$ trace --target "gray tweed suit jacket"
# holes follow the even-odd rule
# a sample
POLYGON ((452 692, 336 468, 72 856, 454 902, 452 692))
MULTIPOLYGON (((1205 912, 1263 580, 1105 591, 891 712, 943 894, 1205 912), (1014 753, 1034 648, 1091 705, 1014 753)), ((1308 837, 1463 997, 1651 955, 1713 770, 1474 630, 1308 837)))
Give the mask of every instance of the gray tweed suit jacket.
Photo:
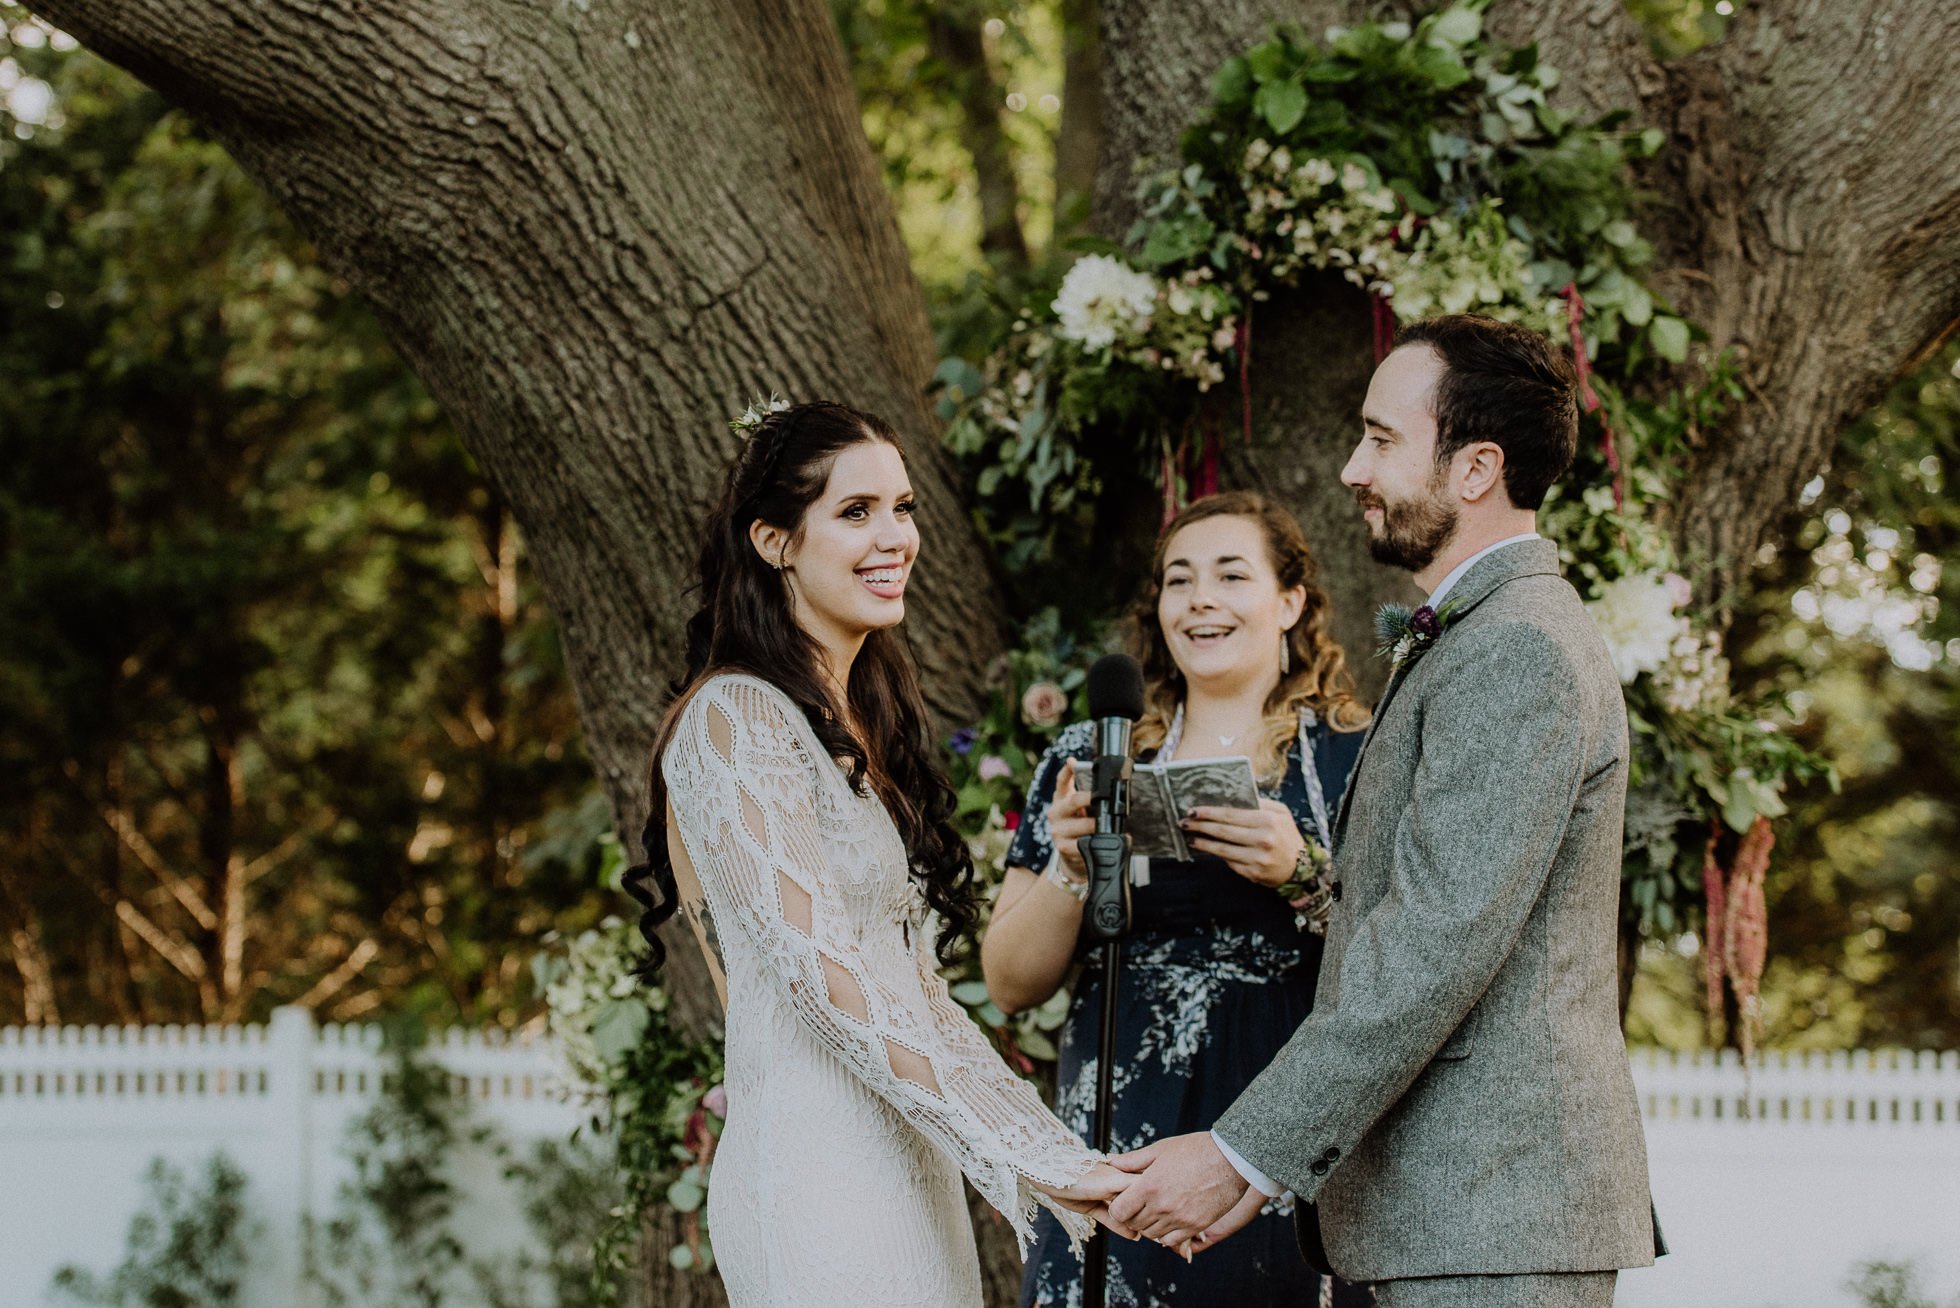
POLYGON ((1301 1199, 1303 1246, 1323 1242, 1328 1264, 1346 1279, 1596 1271, 1652 1264, 1656 1250, 1644 1139, 1617 1013, 1616 936, 1628 746, 1622 690, 1600 636, 1545 540, 1509 544, 1480 560, 1451 590, 1457 615, 1437 642, 1396 674, 1379 706, 1334 827, 1336 892, 1314 1012, 1215 1126, 1222 1139, 1301 1199))

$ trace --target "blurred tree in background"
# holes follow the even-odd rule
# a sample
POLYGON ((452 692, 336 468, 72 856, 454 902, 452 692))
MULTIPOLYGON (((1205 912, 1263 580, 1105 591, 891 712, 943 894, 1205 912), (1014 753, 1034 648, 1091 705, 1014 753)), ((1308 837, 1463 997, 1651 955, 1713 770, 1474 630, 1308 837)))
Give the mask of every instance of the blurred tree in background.
MULTIPOLYGON (((1762 553, 1730 638, 1737 688, 1781 691, 1798 739, 1834 759, 1844 783, 1840 794, 1818 785, 1798 796, 1780 830, 1768 882, 1772 955, 1763 990, 1766 1041, 1775 1046, 1824 1048, 1889 1045, 1948 1049, 1960 1046, 1960 747, 1960 508, 1946 487, 1960 460, 1960 348, 1950 346, 1897 383, 1885 402, 1845 432, 1830 470, 1806 487, 1802 504, 1762 553)), ((1629 1023, 1629 1037, 1688 1047, 1704 1041, 1699 962, 1690 936, 1677 948, 1649 946, 1629 1023)))
POLYGON ((525 962, 546 929, 589 922, 605 903, 591 864, 604 806, 573 808, 547 833, 539 819, 591 789, 553 626, 526 574, 515 524, 355 296, 317 267, 310 250, 217 145, 138 83, 11 10, 0 83, 10 94, 0 123, 0 455, 0 921, 14 965, 0 981, 0 1021, 239 1021, 300 998, 336 1018, 409 1005, 458 1021, 515 1020, 525 962))

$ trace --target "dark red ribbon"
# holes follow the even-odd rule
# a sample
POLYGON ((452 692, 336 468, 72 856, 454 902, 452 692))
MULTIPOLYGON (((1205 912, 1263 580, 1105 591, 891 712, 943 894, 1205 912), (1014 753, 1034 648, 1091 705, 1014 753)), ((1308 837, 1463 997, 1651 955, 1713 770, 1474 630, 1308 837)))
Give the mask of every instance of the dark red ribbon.
MULTIPOLYGON (((1581 324, 1584 306, 1582 295, 1575 283, 1568 283, 1562 293, 1568 304, 1567 317, 1581 404, 1587 413, 1597 413, 1603 404, 1592 383, 1592 374, 1581 324)), ((1601 446, 1605 461, 1612 475, 1612 486, 1616 510, 1624 508, 1622 469, 1616 448, 1615 435, 1610 423, 1602 417, 1600 421, 1602 430, 1601 446)))
POLYGON ((1249 357, 1251 338, 1252 301, 1248 298, 1245 304, 1243 317, 1237 327, 1235 345, 1238 357, 1239 384, 1241 390, 1243 437, 1245 445, 1249 447, 1252 442, 1252 412, 1249 382, 1249 357))

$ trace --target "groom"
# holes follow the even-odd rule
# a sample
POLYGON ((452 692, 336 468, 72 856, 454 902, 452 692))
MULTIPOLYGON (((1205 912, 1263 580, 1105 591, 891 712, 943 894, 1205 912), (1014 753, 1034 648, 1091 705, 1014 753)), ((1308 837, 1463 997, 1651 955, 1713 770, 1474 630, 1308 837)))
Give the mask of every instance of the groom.
POLYGON ((1374 375, 1363 411, 1364 437, 1341 475, 1363 508, 1375 558, 1410 570, 1431 601, 1415 614, 1334 827, 1334 905, 1315 1010, 1211 1132, 1170 1138, 1115 1161, 1138 1175, 1109 1214, 1146 1237, 1201 1248, 1235 1231, 1284 1188, 1297 1196, 1303 1249, 1347 1280, 1372 1282, 1381 1308, 1611 1308, 1618 1268, 1651 1265, 1656 1251, 1644 1142, 1618 1018, 1615 949, 1628 743, 1621 687, 1595 625, 1560 572, 1557 548, 1534 533, 1535 511, 1576 452, 1573 372, 1542 336, 1479 316, 1453 316, 1412 324, 1374 375))

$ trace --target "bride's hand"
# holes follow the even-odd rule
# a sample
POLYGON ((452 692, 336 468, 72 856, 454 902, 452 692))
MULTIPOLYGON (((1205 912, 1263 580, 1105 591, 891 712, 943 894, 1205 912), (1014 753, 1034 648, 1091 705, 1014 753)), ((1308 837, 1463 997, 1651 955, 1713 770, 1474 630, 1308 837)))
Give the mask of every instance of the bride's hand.
POLYGON ((1032 1181, 1033 1188, 1073 1211, 1090 1216, 1123 1238, 1134 1240, 1138 1237, 1133 1230, 1112 1218, 1108 1210, 1109 1202, 1122 1192, 1136 1178, 1106 1162, 1098 1162, 1086 1173, 1068 1186, 1056 1187, 1032 1181))

